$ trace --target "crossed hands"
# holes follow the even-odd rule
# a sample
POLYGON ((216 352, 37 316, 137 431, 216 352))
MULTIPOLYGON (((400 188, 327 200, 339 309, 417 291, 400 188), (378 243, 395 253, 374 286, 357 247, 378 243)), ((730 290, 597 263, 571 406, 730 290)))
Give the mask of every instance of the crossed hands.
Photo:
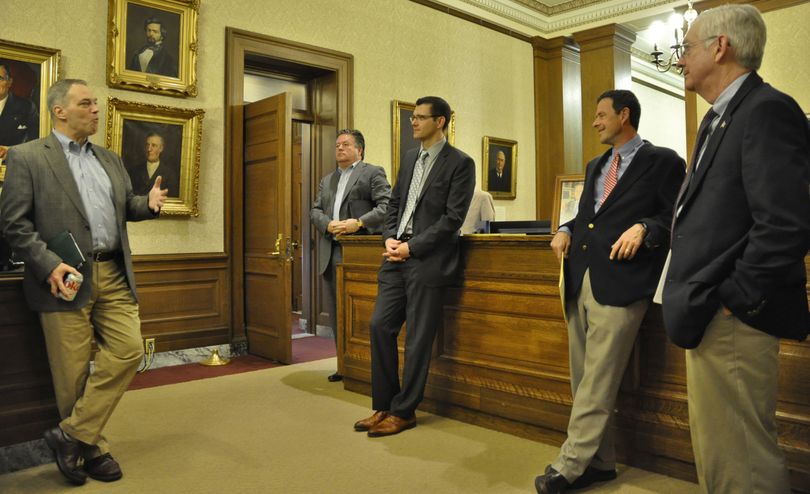
POLYGON ((327 231, 337 237, 344 234, 351 234, 357 232, 360 228, 359 220, 352 218, 340 221, 332 220, 327 226, 327 231))
POLYGON ((389 262, 403 262, 410 257, 410 252, 408 243, 392 238, 388 238, 385 242, 386 251, 381 255, 389 262))

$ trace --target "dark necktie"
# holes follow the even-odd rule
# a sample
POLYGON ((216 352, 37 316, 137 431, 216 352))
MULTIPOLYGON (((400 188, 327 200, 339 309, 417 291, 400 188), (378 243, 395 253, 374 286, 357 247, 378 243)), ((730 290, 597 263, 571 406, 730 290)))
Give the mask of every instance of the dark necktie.
POLYGON ((671 225, 671 235, 674 230, 674 226, 678 211, 679 206, 682 199, 685 195, 691 183, 697 164, 697 160, 700 154, 701 149, 710 133, 710 124, 718 115, 711 107, 703 118, 699 127, 698 133, 698 137, 688 168, 686 175, 680 189, 675 203, 671 225))

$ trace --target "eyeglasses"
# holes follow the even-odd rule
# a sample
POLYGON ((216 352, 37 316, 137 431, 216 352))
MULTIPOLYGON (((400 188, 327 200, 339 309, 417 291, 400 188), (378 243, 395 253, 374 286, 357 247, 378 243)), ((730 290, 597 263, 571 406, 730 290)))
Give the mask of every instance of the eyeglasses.
MULTIPOLYGON (((684 42, 679 46, 680 56, 682 57, 687 55, 695 44, 688 43, 684 42)), ((699 41, 705 43, 711 40, 712 41, 720 37, 716 35, 717 36, 710 36, 699 41)))
POLYGON ((428 119, 431 118, 436 118, 441 115, 420 115, 414 114, 409 117, 410 122, 413 123, 418 120, 419 122, 423 122, 428 119))

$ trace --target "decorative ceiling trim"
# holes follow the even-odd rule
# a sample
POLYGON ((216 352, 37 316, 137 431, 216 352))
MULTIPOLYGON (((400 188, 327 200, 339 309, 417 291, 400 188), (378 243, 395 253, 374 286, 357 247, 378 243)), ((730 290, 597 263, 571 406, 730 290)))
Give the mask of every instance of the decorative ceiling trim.
MULTIPOLYGON (((553 13, 536 15, 509 5, 502 0, 458 0, 461 2, 537 31, 542 35, 570 33, 572 28, 598 22, 608 21, 617 17, 671 5, 680 5, 684 1, 676 0, 620 0, 615 2, 602 0, 573 0, 547 9, 553 13)), ((524 5, 525 1, 518 0, 524 5)))
POLYGON ((572 10, 583 8, 593 4, 602 2, 605 0, 572 0, 556 5, 547 5, 536 0, 514 0, 517 2, 525 6, 530 9, 547 16, 551 16, 572 10))

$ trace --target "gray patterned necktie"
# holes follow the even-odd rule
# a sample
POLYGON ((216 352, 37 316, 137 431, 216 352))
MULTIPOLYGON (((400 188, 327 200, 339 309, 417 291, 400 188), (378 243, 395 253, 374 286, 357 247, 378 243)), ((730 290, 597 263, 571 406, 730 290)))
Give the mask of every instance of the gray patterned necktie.
POLYGON ((429 155, 428 151, 423 150, 415 164, 414 171, 410 184, 406 204, 397 233, 397 238, 401 238, 412 215, 418 198, 421 191, 421 185, 427 159, 429 155))

